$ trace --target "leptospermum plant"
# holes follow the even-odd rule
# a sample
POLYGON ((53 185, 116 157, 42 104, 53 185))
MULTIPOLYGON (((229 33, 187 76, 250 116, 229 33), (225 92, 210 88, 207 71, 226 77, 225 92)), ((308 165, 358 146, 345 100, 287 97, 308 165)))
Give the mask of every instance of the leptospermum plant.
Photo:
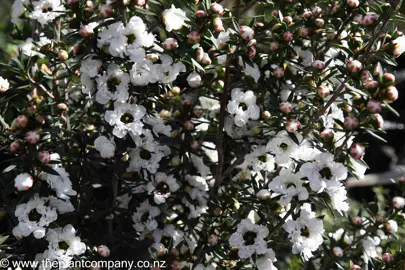
POLYGON ((147 239, 151 261, 164 261, 169 269, 392 269, 403 266, 403 242, 398 234, 405 221, 401 213, 405 202, 403 189, 384 202, 357 205, 351 211, 344 182, 349 175, 362 178, 367 167, 362 159, 368 147, 362 140, 366 134, 378 137, 383 125, 382 110, 392 110, 390 104, 398 98, 394 75, 386 71, 405 50, 405 37, 394 25, 404 19, 398 12, 401 5, 353 0, 341 1, 233 1, 229 7, 209 0, 194 1, 134 0, 16 0, 12 7, 13 37, 20 40, 19 53, 0 69, 1 135, 1 199, 3 222, 2 254, 27 259, 46 259, 66 263, 80 259, 96 260, 116 256, 121 247, 129 251, 141 241, 147 239), (255 7, 257 16, 247 17, 248 12, 255 7))

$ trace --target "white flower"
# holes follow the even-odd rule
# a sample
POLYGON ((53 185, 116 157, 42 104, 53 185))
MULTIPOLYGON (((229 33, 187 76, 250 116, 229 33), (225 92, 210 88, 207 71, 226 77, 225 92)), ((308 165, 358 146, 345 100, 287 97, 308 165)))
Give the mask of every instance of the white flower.
POLYGON ((329 195, 331 198, 332 207, 340 213, 344 210, 344 212, 349 210, 349 204, 346 202, 347 198, 347 192, 345 187, 341 182, 337 181, 327 181, 326 184, 326 191, 329 195))
POLYGON ((67 265, 72 260, 73 256, 77 256, 83 254, 86 250, 86 245, 81 241, 80 237, 76 236, 76 231, 72 225, 69 224, 62 228, 49 229, 46 236, 46 240, 49 242, 48 249, 44 253, 44 258, 52 261, 56 260, 67 265))
POLYGON ((145 60, 138 62, 134 63, 131 70, 130 71, 130 78, 133 85, 138 86, 144 86, 150 83, 154 83, 157 81, 156 74, 152 74, 155 72, 156 68, 150 60, 145 60))
POLYGON ((21 20, 20 18, 26 10, 25 5, 29 4, 28 0, 15 0, 12 6, 11 13, 11 22, 15 24, 20 22, 21 20))
POLYGON ((18 44, 18 49, 21 50, 24 55, 28 57, 38 56, 40 57, 44 57, 44 55, 43 54, 38 52, 39 51, 32 50, 34 49, 38 46, 37 45, 40 47, 44 45, 48 44, 51 42, 47 37, 43 36, 41 36, 39 41, 36 41, 35 43, 37 44, 34 44, 34 41, 32 38, 27 38, 25 42, 19 45, 18 44))
POLYGON ((115 57, 119 57, 123 58, 126 51, 128 37, 124 35, 125 28, 123 22, 117 22, 107 26, 102 32, 98 34, 97 47, 101 48, 104 46, 108 46, 108 51, 111 55, 115 57))
POLYGON ((160 215, 160 211, 158 207, 152 206, 150 205, 148 201, 144 201, 140 206, 136 208, 136 212, 132 215, 132 219, 135 224, 133 226, 137 232, 144 232, 145 230, 150 231, 152 231, 156 229, 158 224, 155 218, 160 215))
POLYGON ((292 219, 287 221, 283 226, 284 230, 289 233, 289 237, 290 241, 293 245, 292 252, 295 254, 302 254, 305 260, 307 260, 313 256, 312 252, 316 251, 323 242, 322 233, 324 232, 322 220, 315 217, 315 213, 311 211, 309 204, 304 204, 301 208, 300 212, 300 216, 295 220, 292 219))
POLYGON ((56 167, 52 168, 59 174, 55 175, 47 173, 44 175, 44 179, 49 185, 51 189, 55 190, 56 193, 58 198, 65 199, 69 199, 69 196, 74 196, 78 193, 76 191, 72 189, 72 183, 69 177, 69 175, 64 168, 60 167, 56 167))
POLYGON ((207 211, 208 208, 207 203, 208 194, 207 192, 209 189, 206 180, 202 177, 198 176, 186 175, 185 178, 187 181, 187 185, 185 189, 191 199, 191 203, 185 198, 182 199, 182 202, 189 208, 190 212, 188 218, 196 218, 207 211))
MULTIPOLYGON (((176 230, 174 225, 172 224, 166 224, 163 229, 164 230, 158 229, 154 230, 153 234, 154 242, 160 246, 162 240, 168 239, 172 239, 172 241, 173 241, 171 246, 175 248, 180 244, 180 242, 184 240, 184 232, 180 230, 176 230)), ((168 244, 167 242, 166 245, 168 244)))
POLYGON ((199 99, 200 104, 202 108, 202 109, 207 110, 219 110, 220 108, 220 104, 219 100, 212 98, 211 98, 204 96, 200 96, 199 99))
POLYGON ((320 154, 315 157, 315 162, 310 162, 306 163, 301 166, 300 171, 303 175, 307 177, 310 183, 311 190, 318 192, 322 192, 327 185, 327 181, 335 181, 346 180, 348 171, 344 165, 340 163, 334 162, 334 155, 326 152, 320 154))
POLYGON ((238 248, 239 250, 238 254, 241 259, 249 258, 254 254, 265 254, 267 251, 267 244, 265 238, 268 236, 269 232, 268 228, 264 226, 255 224, 249 219, 244 219, 237 225, 237 231, 230 236, 229 240, 229 244, 234 247, 238 248))
POLYGON ((368 262, 371 258, 375 258, 378 256, 377 249, 377 248, 381 241, 379 237, 375 236, 376 237, 370 237, 371 236, 368 237, 362 241, 363 250, 363 254, 362 256, 365 263, 367 264, 368 262))
POLYGON ((168 156, 171 152, 170 148, 166 145, 161 145, 154 139, 152 134, 150 130, 143 130, 143 136, 133 137, 135 143, 137 147, 131 150, 129 155, 131 160, 130 164, 127 170, 130 171, 138 171, 143 168, 147 170, 152 173, 156 173, 159 167, 159 163, 163 157, 168 156))
POLYGON ((256 172, 265 171, 270 172, 274 170, 275 166, 275 164, 274 157, 266 152, 266 147, 264 146, 252 146, 253 150, 252 152, 246 155, 245 155, 243 163, 237 166, 237 167, 242 169, 243 170, 251 169, 256 172))
POLYGON ((299 173, 295 174, 286 168, 282 168, 278 176, 274 177, 272 181, 269 184, 269 189, 277 193, 282 195, 280 202, 282 206, 288 205, 293 197, 297 196, 300 201, 308 199, 309 195, 307 189, 303 185, 304 181, 301 180, 302 176, 299 173))
POLYGON ((178 62, 174 63, 172 57, 166 54, 164 54, 160 56, 161 64, 155 64, 154 66, 156 74, 151 74, 153 75, 162 83, 167 84, 171 83, 176 79, 180 72, 186 72, 186 68, 184 64, 182 62, 178 62))
POLYGON ((190 156, 191 161, 195 168, 197 168, 197 169, 201 176, 205 177, 211 174, 211 171, 209 167, 204 164, 203 158, 200 157, 191 153, 190 156))
POLYGON ((177 191, 180 187, 175 178, 171 175, 168 176, 164 173, 159 172, 154 175, 154 180, 148 183, 147 185, 147 189, 149 193, 153 193, 154 195, 154 200, 156 204, 160 204, 165 203, 167 198, 172 194, 170 193, 177 191))
POLYGON ((260 109, 258 105, 256 105, 256 97, 253 92, 254 91, 249 90, 244 93, 240 88, 236 88, 232 90, 231 95, 232 100, 228 102, 227 109, 229 113, 235 116, 235 124, 239 127, 243 127, 250 120, 248 119, 256 120, 260 117, 260 109))
POLYGON ((314 56, 313 55, 309 49, 307 50, 303 50, 302 47, 297 46, 293 46, 294 50, 297 52, 298 56, 302 59, 301 64, 307 67, 311 65, 314 60, 314 56))
MULTIPOLYGON (((282 166, 287 166, 290 161, 290 157, 300 148, 290 137, 286 131, 280 131, 277 135, 268 142, 266 146, 266 150, 271 153, 275 155, 275 161, 277 165, 282 166)), ((295 133, 299 141, 302 137, 299 133, 295 133)))
POLYGON ((33 11, 31 12, 30 16, 32 19, 36 19, 42 25, 49 24, 47 23, 52 21, 59 16, 63 15, 66 10, 64 6, 62 5, 61 0, 41 0, 32 3, 34 7, 33 11))
POLYGON ((257 83, 261 76, 261 73, 259 67, 255 62, 252 67, 250 64, 243 62, 243 61, 242 57, 239 57, 239 65, 243 68, 243 72, 247 75, 253 78, 256 83, 257 83))
POLYGON ((176 8, 172 3, 172 5, 170 9, 165 9, 162 14, 163 22, 165 23, 166 27, 166 31, 170 32, 173 30, 179 30, 183 25, 185 20, 188 20, 186 16, 186 12, 180 8, 176 8))
POLYGON ((258 256, 256 260, 256 265, 258 269, 259 270, 278 270, 274 265, 273 263, 277 261, 274 251, 270 248, 271 249, 267 249, 266 253, 263 255, 258 256))
POLYGON ((75 210, 73 205, 72 204, 69 200, 63 200, 53 196, 50 196, 48 197, 49 201, 49 206, 53 207, 54 208, 61 214, 72 212, 75 210))
POLYGON ((388 220, 385 224, 387 231, 391 233, 396 233, 398 230, 398 225, 396 221, 394 220, 388 220))
POLYGON ((165 125, 163 119, 153 116, 148 115, 143 118, 143 122, 151 126, 155 134, 155 135, 162 134, 163 134, 169 137, 171 136, 171 133, 172 129, 170 125, 165 125))
POLYGON ((15 212, 15 215, 19 222, 19 223, 13 230, 13 235, 17 237, 25 237, 33 233, 34 237, 38 239, 44 237, 46 228, 48 225, 57 219, 57 215, 56 210, 50 206, 46 206, 47 200, 46 198, 41 198, 36 194, 26 203, 17 205, 15 212))
POLYGON ((196 72, 191 72, 187 78, 187 81, 190 87, 195 88, 200 86, 202 81, 202 79, 200 75, 196 72))
POLYGON ((106 111, 104 117, 107 122, 112 126, 114 126, 113 133, 116 137, 121 138, 127 135, 128 131, 130 134, 138 136, 142 134, 142 130, 143 124, 141 120, 146 113, 146 109, 141 105, 125 103, 114 102, 114 111, 106 111))
POLYGON ((202 149, 206 155, 210 160, 211 161, 215 163, 218 162, 218 151, 216 150, 216 146, 214 143, 206 141, 205 140, 202 144, 202 149))
POLYGON ((81 65, 80 70, 81 74, 85 73, 86 74, 90 77, 92 78, 96 77, 100 70, 103 63, 102 61, 97 59, 92 59, 94 58, 90 57, 81 62, 81 65))
POLYGON ((107 139, 107 137, 103 136, 99 136, 94 142, 94 143, 96 150, 100 152, 100 156, 103 158, 112 158, 114 155, 116 147, 114 141, 112 140, 107 139))
POLYGON ((8 90, 10 86, 10 85, 7 79, 4 79, 4 78, 0 76, 0 93, 2 93, 8 90))
POLYGON ((96 101, 101 104, 105 104, 111 100, 115 100, 119 102, 125 102, 128 98, 129 94, 128 92, 130 79, 128 74, 123 72, 119 66, 115 63, 111 63, 108 67, 107 72, 102 75, 98 75, 96 79, 97 85, 96 101))
POLYGON ((18 175, 17 176, 14 180, 14 187, 19 191, 24 191, 30 189, 33 185, 33 181, 34 183, 32 176, 27 173, 22 173, 18 175))
POLYGON ((155 38, 152 33, 148 33, 146 26, 141 18, 137 16, 133 16, 129 21, 126 26, 123 32, 128 38, 128 45, 126 49, 126 54, 130 56, 131 61, 135 62, 139 62, 145 59, 145 51, 142 47, 152 47, 154 44, 155 38))

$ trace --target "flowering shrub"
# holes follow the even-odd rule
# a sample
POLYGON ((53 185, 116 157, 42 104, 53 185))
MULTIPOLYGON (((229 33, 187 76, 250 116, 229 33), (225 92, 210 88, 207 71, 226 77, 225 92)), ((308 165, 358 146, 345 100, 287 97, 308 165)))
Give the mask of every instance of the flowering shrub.
POLYGON ((394 75, 386 71, 405 50, 405 36, 395 28, 395 22, 404 19, 397 12, 400 7, 384 3, 367 3, 356 0, 338 1, 281 1, 275 5, 270 1, 235 1, 230 8, 209 0, 192 1, 136 0, 15 0, 12 11, 13 35, 21 41, 18 54, 0 68, 1 135, 1 198, 3 225, 2 254, 20 259, 45 259, 67 263, 77 259, 101 260, 107 257, 116 258, 122 250, 131 250, 142 240, 148 242, 149 260, 165 261, 169 269, 393 269, 403 267, 404 244, 401 240, 405 190, 401 181, 394 198, 381 193, 377 202, 350 208, 344 183, 349 174, 362 179, 367 167, 363 159, 367 146, 362 139, 368 134, 379 138, 383 122, 380 112, 387 109, 395 112, 389 105, 398 98, 394 75), (260 16, 244 17, 249 8, 256 4, 261 7, 260 16))

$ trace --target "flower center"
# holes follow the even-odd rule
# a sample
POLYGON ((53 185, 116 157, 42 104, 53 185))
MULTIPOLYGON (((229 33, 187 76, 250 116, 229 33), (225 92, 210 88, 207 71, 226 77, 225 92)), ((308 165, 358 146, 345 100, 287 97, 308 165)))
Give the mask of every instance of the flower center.
POLYGON ((145 160, 150 160, 151 156, 151 154, 148 150, 142 149, 140 153, 140 157, 145 160))
POLYGON ((43 14, 44 13, 51 12, 53 9, 51 3, 45 3, 42 9, 43 14))
POLYGON ((134 121, 134 116, 133 118, 132 114, 129 113, 125 113, 121 116, 120 121, 126 124, 130 123, 134 121))
POLYGON ((171 238, 167 236, 163 236, 161 240, 161 243, 166 247, 168 247, 170 243, 171 239, 171 238))
POLYGON ((36 209, 33 209, 33 211, 32 209, 28 215, 29 220, 32 221, 38 222, 41 219, 42 215, 37 212, 36 209))
POLYGON ((149 219, 149 213, 148 212, 144 213, 141 217, 141 221, 144 225, 149 219))
POLYGON ((255 243, 255 239, 257 235, 257 234, 258 233, 251 231, 244 233, 243 239, 245 240, 245 245, 253 245, 255 243))
POLYGON ((64 241, 60 241, 58 244, 59 249, 67 250, 69 247, 69 245, 64 241))
POLYGON ((309 237, 310 233, 309 229, 305 226, 305 227, 301 229, 301 236, 308 237, 309 237))
POLYGON ((330 168, 326 167, 323 168, 323 169, 319 171, 319 172, 323 178, 325 178, 329 180, 330 180, 332 176, 332 172, 330 168))
POLYGON ((279 146, 279 148, 280 148, 284 151, 286 151, 288 147, 289 146, 285 143, 281 143, 279 146))
POLYGON ((159 194, 166 194, 170 192, 169 186, 164 182, 160 182, 156 185, 155 190, 155 192, 159 194))
POLYGON ((248 107, 245 103, 240 103, 240 107, 241 107, 243 111, 246 111, 248 107))
POLYGON ((107 84, 108 90, 112 91, 110 92, 115 92, 117 89, 117 87, 121 82, 119 78, 114 77, 109 79, 108 78, 107 84))
POLYGON ((128 42, 130 44, 131 44, 136 40, 136 36, 133 34, 131 34, 127 36, 128 42))
POLYGON ((263 156, 259 156, 258 158, 261 162, 265 163, 267 160, 267 159, 266 155, 261 155, 263 156))

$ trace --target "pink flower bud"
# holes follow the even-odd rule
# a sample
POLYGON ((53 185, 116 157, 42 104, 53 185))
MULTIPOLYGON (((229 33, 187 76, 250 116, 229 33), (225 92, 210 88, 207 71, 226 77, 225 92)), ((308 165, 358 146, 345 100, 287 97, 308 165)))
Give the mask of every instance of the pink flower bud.
POLYGON ((82 25, 80 28, 79 32, 80 36, 85 37, 86 37, 90 36, 94 34, 94 29, 96 25, 97 24, 92 23, 87 25, 82 25))
POLYGON ((353 264, 351 261, 350 266, 350 270, 361 270, 361 266, 360 266, 356 264, 353 264))
POLYGON ((382 107, 382 105, 380 101, 376 100, 369 100, 367 104, 367 108, 369 112, 374 113, 379 113, 381 111, 382 107))
POLYGON ((286 16, 283 18, 283 22, 284 22, 288 25, 290 25, 293 21, 292 17, 290 16, 286 16))
POLYGON ((215 17, 213 22, 214 28, 215 31, 218 32, 224 31, 223 23, 220 17, 215 17))
POLYGON ((301 128, 301 124, 298 120, 294 119, 289 119, 288 121, 287 119, 286 126, 286 130, 291 133, 295 132, 296 131, 301 128))
POLYGON ((13 142, 10 144, 10 151, 13 152, 17 151, 21 145, 21 142, 17 140, 13 142))
POLYGON ((293 107, 293 105, 289 102, 281 102, 279 106, 280 110, 285 113, 290 113, 292 111, 293 107))
POLYGON ((370 25, 374 24, 377 20, 377 14, 376 14, 372 12, 368 12, 363 18, 362 24, 363 23, 365 25, 370 25))
POLYGON ((396 87, 394 86, 390 86, 383 92, 385 100, 390 103, 398 99, 398 91, 396 87))
POLYGON ((256 195, 259 200, 267 200, 271 198, 271 194, 269 190, 265 189, 261 189, 256 195))
POLYGON ((306 11, 303 13, 303 17, 307 19, 311 18, 312 16, 312 11, 306 11))
POLYGON ((45 123, 45 119, 40 115, 37 115, 36 118, 35 118, 38 123, 43 124, 45 123))
POLYGON ((197 18, 203 18, 207 16, 206 12, 203 10, 199 10, 194 13, 197 18))
POLYGON ((396 221, 394 220, 388 220, 385 224, 385 226, 386 230, 390 233, 396 233, 398 230, 398 225, 396 221))
POLYGON ((362 63, 357 60, 352 60, 348 61, 347 65, 347 69, 351 72, 356 73, 360 72, 362 68, 362 63))
POLYGON ((329 86, 328 88, 326 85, 321 85, 317 87, 317 93, 320 97, 324 98, 328 96, 329 96, 330 92, 329 86))
POLYGON ((334 137, 334 133, 332 129, 325 129, 320 133, 320 137, 324 139, 327 139, 328 140, 333 138, 334 137))
POLYGON ((256 48, 254 46, 250 46, 248 50, 250 60, 251 59, 253 59, 255 57, 256 53, 256 48))
POLYGON ((257 44, 257 43, 256 39, 251 39, 248 43, 247 46, 249 47, 258 45, 257 44))
POLYGON ((298 31, 298 35, 301 37, 307 37, 309 34, 309 28, 305 27, 301 27, 303 28, 299 28, 298 31))
POLYGON ((48 164, 50 160, 50 155, 48 151, 40 151, 39 154, 39 158, 40 162, 44 164, 48 164))
POLYGON ((360 225, 364 222, 363 221, 362 217, 356 216, 352 218, 352 222, 356 225, 360 225))
POLYGON ((241 25, 240 28, 240 33, 241 37, 245 40, 250 40, 254 38, 254 30, 251 28, 247 26, 243 25, 241 25))
POLYGON ((25 137, 26 137, 27 142, 31 144, 35 144, 39 142, 40 138, 40 133, 38 131, 34 130, 33 131, 29 131, 27 132, 25 137))
POLYGON ((144 6, 146 3, 146 1, 144 0, 135 0, 135 4, 138 6, 144 6))
POLYGON ((384 73, 383 76, 383 82, 385 86, 391 86, 395 84, 395 76, 391 73, 384 73))
POLYGON ((288 31, 283 34, 283 39, 286 41, 292 41, 293 39, 293 33, 288 31))
POLYGON ((201 62, 204 56, 204 51, 202 47, 198 47, 196 53, 196 60, 199 62, 201 62))
POLYGON ((176 39, 172 38, 167 38, 163 43, 163 45, 164 49, 169 50, 173 50, 179 46, 179 45, 176 39))
POLYGON ((188 77, 187 76, 187 81, 190 87, 195 88, 200 86, 202 81, 202 79, 198 72, 193 71, 195 72, 190 73, 188 77))
POLYGON ((342 257, 343 255, 343 250, 339 247, 334 247, 333 250, 334 255, 338 257, 342 257))
POLYGON ((210 58, 208 53, 204 53, 202 59, 201 58, 201 63, 206 65, 210 65, 212 62, 211 58, 210 58))
POLYGON ((199 43, 201 39, 201 35, 198 32, 194 31, 192 32, 190 32, 188 36, 188 43, 191 44, 195 44, 199 43))
POLYGON ((379 83, 376 81, 370 80, 366 82, 363 85, 365 89, 370 90, 374 90, 378 88, 379 87, 379 83))
POLYGON ((314 60, 316 61, 312 62, 312 67, 319 70, 323 70, 325 68, 325 64, 324 62, 319 60, 314 60))
POLYGON ((359 6, 359 0, 347 0, 347 5, 352 8, 355 8, 359 6))
POLYGON ((273 72, 275 77, 277 78, 281 78, 284 77, 284 69, 280 67, 276 68, 275 68, 273 72))
POLYGON ((361 14, 357 14, 353 17, 353 21, 359 24, 361 24, 363 21, 363 15, 361 14))
POLYGON ((193 140, 191 143, 191 145, 190 145, 192 149, 197 150, 199 149, 200 145, 200 144, 197 140, 193 140))
POLYGON ((356 117, 352 116, 347 116, 344 120, 344 128, 347 130, 352 130, 358 127, 359 125, 359 121, 356 117))
POLYGON ((322 18, 318 18, 316 19, 315 20, 315 24, 318 28, 322 28, 323 27, 325 23, 323 19, 322 18))
POLYGON ((383 261, 387 263, 393 262, 394 260, 394 256, 390 253, 384 253, 382 256, 383 261))
POLYGON ((361 159, 364 156, 365 152, 365 147, 361 144, 353 144, 350 149, 350 154, 353 158, 357 159, 361 159))
POLYGON ((395 197, 394 197, 392 201, 394 208, 398 209, 402 209, 404 207, 405 203, 405 198, 401 197, 397 197, 399 196, 395 197))
POLYGON ((111 15, 112 11, 112 6, 110 5, 105 4, 100 7, 100 14, 99 12, 100 17, 109 17, 111 15))
POLYGON ((270 50, 273 52, 277 50, 278 50, 279 46, 279 43, 275 41, 271 41, 273 42, 270 42, 270 50))
POLYGON ((23 128, 27 126, 28 124, 28 117, 24 115, 20 115, 16 118, 16 122, 15 122, 18 127, 23 128))
POLYGON ((110 249, 105 245, 101 245, 97 247, 97 252, 100 256, 105 257, 109 257, 110 255, 110 249))
POLYGON ((217 3, 212 3, 210 6, 211 10, 219 15, 222 15, 224 13, 224 9, 223 6, 217 3))
POLYGON ((25 191, 29 189, 33 186, 34 181, 32 177, 32 176, 27 173, 20 173, 14 180, 14 186, 17 190, 18 191, 25 191))
POLYGON ((186 121, 183 126, 184 126, 185 129, 189 131, 193 130, 194 128, 194 124, 192 122, 188 121, 186 121))

